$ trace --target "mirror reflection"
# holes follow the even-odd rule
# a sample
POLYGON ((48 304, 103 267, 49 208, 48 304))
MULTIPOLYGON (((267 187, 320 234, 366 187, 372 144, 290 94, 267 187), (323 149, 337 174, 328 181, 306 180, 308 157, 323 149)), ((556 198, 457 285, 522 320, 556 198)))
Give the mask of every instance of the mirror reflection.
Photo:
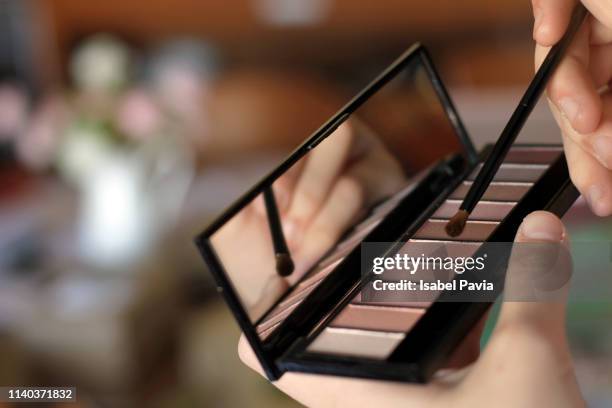
POLYGON ((212 246, 250 318, 257 326, 258 333, 264 337, 276 328, 282 321, 384 217, 411 188, 422 171, 451 153, 460 151, 460 144, 425 70, 415 61, 400 75, 389 82, 315 148, 297 162, 219 229, 211 238, 212 246))

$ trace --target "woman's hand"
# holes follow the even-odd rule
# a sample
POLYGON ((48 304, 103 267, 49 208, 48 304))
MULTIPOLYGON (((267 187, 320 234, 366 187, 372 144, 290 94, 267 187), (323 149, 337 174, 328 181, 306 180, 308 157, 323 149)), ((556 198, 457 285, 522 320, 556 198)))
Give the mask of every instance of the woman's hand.
MULTIPOLYGON (((612 3, 608 0, 581 0, 591 14, 577 35, 565 58, 558 68, 548 87, 548 96, 552 112, 562 131, 566 155, 572 180, 576 186, 587 200, 594 213, 600 216, 612 215, 612 94, 609 89, 612 78, 612 3)), ((562 36, 565 31, 576 0, 532 0, 535 21, 533 36, 537 43, 536 50, 536 68, 542 63, 548 51, 562 36)))
MULTIPOLYGON (((443 370, 427 385, 407 384, 296 373, 287 373, 273 385, 306 406, 371 406, 382 407, 397 406, 472 407, 485 406, 536 407, 546 406, 563 407, 585 406, 577 384, 565 334, 565 298, 540 303, 526 302, 504 302, 494 333, 482 355, 473 364, 467 365, 474 359, 457 359, 463 362, 463 368, 443 370)), ((527 216, 517 234, 515 242, 528 243, 538 242, 555 243, 567 246, 567 237, 563 225, 557 217, 547 212, 537 212, 527 216)), ((239 353, 242 360, 261 374, 261 369, 247 342, 242 338, 239 345, 239 353)), ((511 286, 514 278, 525 272, 524 265, 511 259, 506 286, 511 286)), ((460 346, 459 352, 474 355, 473 350, 478 348, 478 336, 469 335, 466 339, 467 344, 460 346)), ((535 267, 528 271, 532 274, 546 274, 551 272, 545 266, 549 262, 534 262, 535 267)))
POLYGON ((224 225, 211 239, 214 249, 252 319, 257 320, 278 298, 290 285, 295 283, 319 258, 332 248, 346 230, 374 203, 399 191, 407 182, 403 169, 379 138, 363 123, 354 117, 340 126, 314 149, 292 166, 289 170, 273 183, 273 190, 286 240, 295 266, 294 272, 288 277, 281 277, 276 273, 274 252, 264 200, 261 194, 224 225))

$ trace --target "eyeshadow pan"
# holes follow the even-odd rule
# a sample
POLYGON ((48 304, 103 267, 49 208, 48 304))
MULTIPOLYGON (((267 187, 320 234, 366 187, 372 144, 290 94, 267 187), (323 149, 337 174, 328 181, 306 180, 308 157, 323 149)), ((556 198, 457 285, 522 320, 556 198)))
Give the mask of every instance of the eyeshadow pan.
POLYGON ((468 220, 464 229, 460 235, 456 237, 449 237, 444 228, 449 220, 444 220, 430 219, 423 224, 419 230, 415 233, 413 237, 419 239, 447 240, 452 241, 474 241, 483 242, 492 233, 499 223, 500 222, 486 221, 474 221, 468 220))
POLYGON ((416 244, 432 246, 434 247, 439 246, 444 248, 447 254, 444 256, 457 257, 467 257, 473 255, 481 245, 481 242, 458 241, 442 240, 413 239, 412 239, 411 239, 399 250, 402 251, 406 247, 410 245, 416 245, 416 244))
MULTIPOLYGON (((525 164, 503 163, 492 180, 497 181, 530 182, 536 182, 548 168, 548 164, 525 164)), ((483 165, 480 162, 467 178, 467 180, 474 181, 483 165)))
POLYGON ((337 355, 377 359, 381 360, 388 357, 395 348, 405 337, 405 333, 395 333, 352 329, 327 327, 323 330, 307 348, 308 352, 337 355))
POLYGON ((270 327, 260 332, 258 330, 258 335, 259 335, 261 339, 265 340, 282 322, 282 321, 276 323, 270 327))
MULTIPOLYGON (((438 296, 440 291, 434 290, 420 291, 422 290, 400 291, 383 291, 369 290, 367 298, 367 302, 361 302, 360 304, 378 307, 392 307, 415 308, 427 308, 438 296)), ((390 274, 385 277, 385 282, 399 281, 399 279, 394 279, 390 274)), ((448 280, 450 280, 450 273, 447 273, 448 280)))
MULTIPOLYGON (((519 201, 534 184, 530 182, 497 182, 493 181, 483 195, 482 200, 489 201, 519 201)), ((473 181, 464 181, 450 194, 449 199, 463 200, 473 183, 473 181)))
POLYGON ((273 316, 269 317, 257 326, 257 332, 260 333, 270 328, 274 325, 280 322, 290 314, 301 302, 297 302, 282 310, 277 313, 273 316))
MULTIPOLYGON (((492 220, 499 221, 503 220, 512 209, 516 203, 514 202, 506 202, 484 201, 480 200, 470 215, 470 220, 492 220)), ((459 209, 462 202, 462 200, 449 199, 444 202, 432 216, 432 218, 443 219, 449 219, 454 216, 459 209)))
POLYGON ((350 304, 361 305, 368 305, 380 307, 388 306, 391 307, 401 307, 422 309, 426 309, 431 305, 431 301, 416 302, 412 302, 402 300, 394 301, 388 298, 388 296, 381 296, 381 300, 373 299, 368 299, 368 301, 363 300, 360 292, 351 302, 350 304))
POLYGON ((430 300, 416 301, 409 301, 405 299, 404 295, 402 299, 398 294, 398 299, 390 299, 389 296, 380 296, 380 299, 373 298, 368 301, 362 301, 354 302, 354 304, 374 306, 377 307, 386 307, 409 308, 416 308, 426 309, 432 304, 431 299, 432 296, 428 296, 430 300))
POLYGON ((276 326, 278 321, 279 316, 286 317, 288 313, 297 307, 301 302, 305 298, 316 288, 318 283, 324 279, 335 267, 340 261, 337 262, 325 268, 319 269, 317 273, 309 278, 301 282, 293 288, 293 291, 282 301, 277 304, 273 309, 268 312, 266 316, 257 327, 257 331, 263 336, 262 332, 270 330, 271 326, 276 326))
POLYGON ((388 307, 369 305, 348 304, 341 312, 329 325, 331 327, 339 327, 380 331, 401 332, 408 332, 424 313, 425 309, 402 307, 388 307))
POLYGON ((504 160, 507 163, 538 164, 549 164, 559 157, 562 151, 562 146, 514 146, 509 151, 504 160))

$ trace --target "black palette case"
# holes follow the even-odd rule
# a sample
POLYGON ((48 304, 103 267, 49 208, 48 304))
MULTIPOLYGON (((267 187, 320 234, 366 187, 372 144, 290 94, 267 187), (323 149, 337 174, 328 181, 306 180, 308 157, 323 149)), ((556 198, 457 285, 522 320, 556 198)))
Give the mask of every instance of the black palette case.
MULTIPOLYGON (((453 239, 443 233, 445 222, 457 209, 487 153, 488 147, 477 153, 424 47, 416 43, 300 146, 279 166, 242 196, 196 238, 196 243, 216 283, 270 380, 276 380, 288 371, 293 371, 412 382, 427 382, 490 307, 491 302, 431 302, 427 304, 397 304, 365 302, 359 294, 368 277, 364 276, 360 244, 364 242, 392 243, 396 246, 412 242, 454 242, 478 249, 485 242, 512 242, 522 219, 534 210, 548 210, 562 217, 579 194, 570 180, 561 146, 519 145, 513 147, 462 234, 453 239), (263 210, 261 196, 267 191, 275 191, 278 203, 282 202, 282 188, 292 176, 294 195, 313 157, 324 151, 348 156, 336 170, 338 180, 342 180, 345 172, 362 179, 367 186, 359 195, 362 204, 342 227, 336 239, 324 245, 307 231, 298 245, 287 237, 297 267, 290 277, 279 277, 274 267, 274 249, 268 228, 271 214, 263 210), (359 147, 343 153, 335 152, 347 140, 359 147), (301 252, 310 254, 300 260, 301 252)), ((289 236, 283 215, 294 210, 291 200, 287 210, 279 203, 281 229, 289 236)), ((354 202, 348 200, 340 203, 348 212, 354 202)), ((499 267, 504 269, 507 259, 499 259, 499 267)))

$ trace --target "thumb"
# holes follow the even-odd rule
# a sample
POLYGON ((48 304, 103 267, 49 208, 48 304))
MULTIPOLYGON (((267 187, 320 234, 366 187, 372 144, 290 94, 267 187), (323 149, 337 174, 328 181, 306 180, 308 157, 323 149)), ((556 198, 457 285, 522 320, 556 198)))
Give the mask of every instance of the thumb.
POLYGON ((554 336, 565 333, 565 314, 569 283, 571 276, 572 264, 568 246, 568 239, 565 228, 559 218, 548 212, 538 211, 526 216, 517 233, 510 258, 504 293, 504 301, 498 321, 498 326, 510 326, 517 324, 530 326, 539 331, 554 336))
POLYGON ((508 406, 584 406, 575 376, 565 330, 565 315, 570 266, 565 228, 559 219, 551 213, 539 211, 531 214, 525 218, 517 234, 511 256, 505 288, 512 293, 504 293, 504 301, 497 324, 489 342, 467 381, 466 386, 480 386, 492 399, 505 396, 514 402, 508 406), (539 284, 540 278, 553 274, 565 275, 559 280, 564 283, 555 291, 555 296, 540 298, 532 294, 548 293, 550 286, 539 284), (533 292, 524 297, 525 282, 532 282, 533 292))

